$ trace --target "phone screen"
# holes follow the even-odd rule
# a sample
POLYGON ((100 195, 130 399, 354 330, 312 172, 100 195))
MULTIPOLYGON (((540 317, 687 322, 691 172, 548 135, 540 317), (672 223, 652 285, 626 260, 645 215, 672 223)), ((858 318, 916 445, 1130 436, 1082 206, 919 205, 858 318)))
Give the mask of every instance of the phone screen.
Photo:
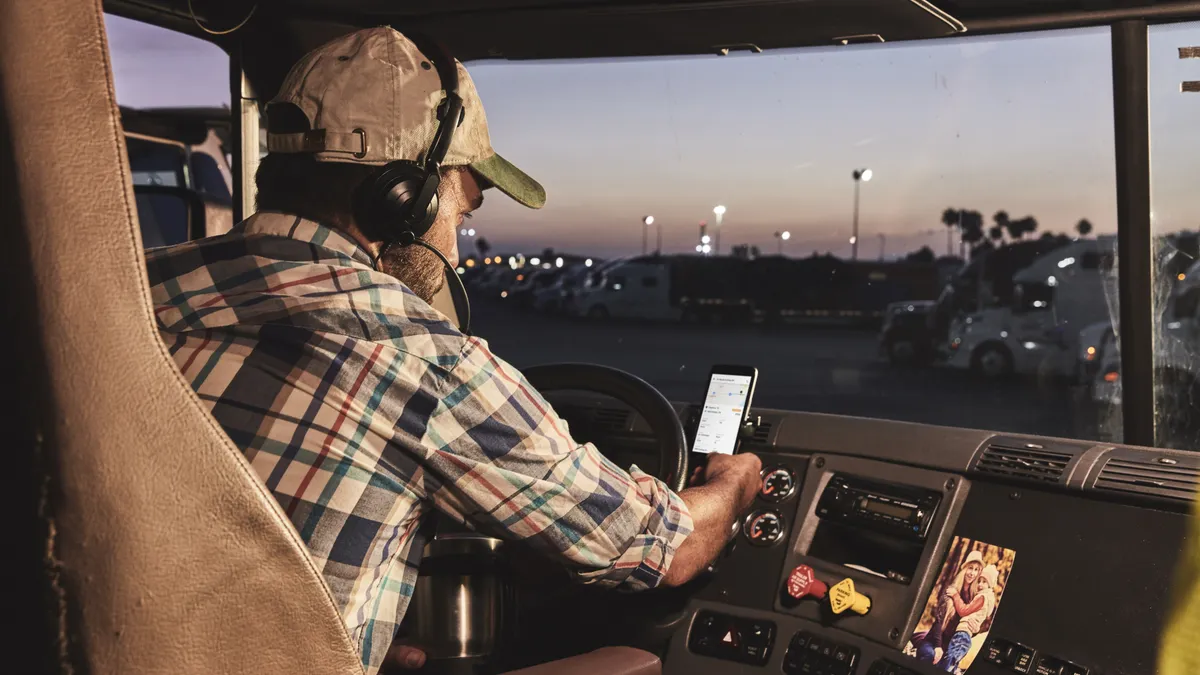
POLYGON ((753 375, 746 375, 714 372, 711 376, 692 450, 697 453, 733 454, 737 446, 737 441, 753 389, 753 375))

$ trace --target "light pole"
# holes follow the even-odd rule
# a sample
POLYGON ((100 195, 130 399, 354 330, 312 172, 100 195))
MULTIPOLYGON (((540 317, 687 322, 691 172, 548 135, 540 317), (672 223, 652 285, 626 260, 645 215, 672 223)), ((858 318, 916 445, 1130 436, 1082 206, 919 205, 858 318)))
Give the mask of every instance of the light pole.
POLYGON ((643 255, 648 254, 648 230, 651 225, 654 224, 655 220, 653 216, 648 215, 643 218, 643 255))
POLYGON ((790 239, 790 231, 783 231, 781 232, 777 231, 774 236, 775 236, 777 240, 778 250, 778 254, 781 255, 783 254, 783 242, 790 239))
POLYGON ((881 263, 884 260, 885 256, 886 234, 880 233, 878 236, 880 240, 880 259, 881 263))
POLYGON ((720 238, 723 216, 726 212, 726 207, 722 205, 718 205, 712 210, 716 218, 716 230, 715 235, 714 250, 717 255, 720 255, 720 238))
POLYGON ((869 181, 873 174, 869 168, 854 170, 852 174, 855 184, 854 210, 853 213, 853 230, 851 239, 852 251, 852 261, 857 261, 858 239, 859 203, 860 193, 860 183, 869 181))

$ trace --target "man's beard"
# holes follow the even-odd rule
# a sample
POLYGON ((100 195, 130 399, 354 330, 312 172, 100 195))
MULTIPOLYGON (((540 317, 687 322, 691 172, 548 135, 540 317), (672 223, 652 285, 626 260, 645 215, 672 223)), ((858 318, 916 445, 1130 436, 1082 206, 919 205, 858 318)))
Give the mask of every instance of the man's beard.
POLYGON ((413 245, 408 247, 393 246, 385 253, 380 262, 382 270, 400 281, 427 303, 432 303, 433 298, 446 282, 443 264, 436 255, 420 246, 413 245))

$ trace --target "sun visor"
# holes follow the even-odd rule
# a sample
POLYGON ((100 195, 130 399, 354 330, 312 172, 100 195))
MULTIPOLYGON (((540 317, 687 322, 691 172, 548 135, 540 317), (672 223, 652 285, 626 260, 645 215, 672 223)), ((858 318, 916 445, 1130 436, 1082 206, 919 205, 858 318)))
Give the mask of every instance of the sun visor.
MULTIPOLYGON (((453 8, 469 0, 448 0, 434 17, 410 16, 403 24, 441 37, 461 60, 479 58, 538 59, 714 54, 783 48, 936 38, 966 31, 963 24, 925 0, 756 0, 733 3, 680 3, 645 5, 581 6, 568 0, 527 9, 480 10, 459 14, 453 8)), ((370 4, 368 0, 348 0, 347 9, 361 3, 370 4)))

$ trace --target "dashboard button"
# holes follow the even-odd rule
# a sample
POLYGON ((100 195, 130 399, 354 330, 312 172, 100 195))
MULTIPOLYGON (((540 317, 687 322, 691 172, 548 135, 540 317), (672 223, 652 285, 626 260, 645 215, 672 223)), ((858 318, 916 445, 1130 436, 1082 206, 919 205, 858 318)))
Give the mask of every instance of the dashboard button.
POLYGON ((819 600, 823 599, 827 594, 828 586, 816 577, 814 570, 809 565, 799 565, 793 569, 788 578, 786 586, 787 595, 798 602, 806 597, 811 596, 819 600))
POLYGON ((985 646, 983 655, 985 661, 1004 667, 1011 666, 1013 659, 1013 645, 1001 639, 992 639, 985 646))
POLYGON ((1063 675, 1064 666, 1062 662, 1054 658, 1046 656, 1043 656, 1038 659, 1033 672, 1037 675, 1063 675))
POLYGON ((862 615, 867 614, 871 607, 871 601, 869 597, 856 591, 853 579, 845 578, 833 586, 829 591, 830 607, 835 614, 840 614, 849 611, 862 615))
POLYGON ((1019 645, 1014 645, 1013 655, 1014 654, 1011 670, 1018 673, 1024 674, 1028 674, 1032 672, 1034 664, 1034 654, 1032 649, 1019 645))

